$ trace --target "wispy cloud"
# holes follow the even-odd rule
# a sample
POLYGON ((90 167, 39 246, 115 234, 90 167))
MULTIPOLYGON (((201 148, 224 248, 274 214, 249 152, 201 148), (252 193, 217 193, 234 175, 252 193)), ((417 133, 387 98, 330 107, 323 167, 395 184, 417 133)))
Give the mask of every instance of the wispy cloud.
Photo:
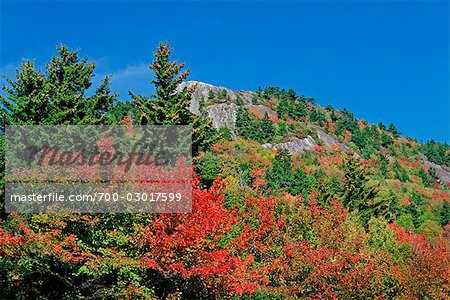
MULTIPOLYGON (((106 75, 112 75, 111 84, 111 88, 114 93, 118 93, 121 100, 130 99, 129 93, 130 89, 134 94, 149 95, 154 92, 151 82, 153 75, 148 63, 141 63, 129 65, 115 72, 109 72, 110 68, 109 61, 107 58, 103 57, 95 60, 96 64, 96 69, 95 76, 92 81, 92 87, 87 92, 88 95, 94 93, 95 90, 106 75)), ((7 76, 9 78, 14 78, 16 68, 20 65, 10 63, 0 67, 0 74, 7 76)), ((0 79, 0 87, 6 83, 1 77, 0 79)))
POLYGON ((152 91, 152 87, 150 82, 152 79, 152 73, 147 63, 143 63, 141 64, 137 64, 129 65, 123 69, 112 73, 111 87, 114 92, 119 93, 120 99, 129 99, 130 97, 128 91, 130 90, 136 94, 149 95, 152 91))

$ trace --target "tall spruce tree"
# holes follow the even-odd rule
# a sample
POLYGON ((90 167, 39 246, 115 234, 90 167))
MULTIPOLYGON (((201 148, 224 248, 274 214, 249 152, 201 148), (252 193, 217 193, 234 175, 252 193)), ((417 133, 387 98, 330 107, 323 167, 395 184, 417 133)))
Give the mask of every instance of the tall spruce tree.
POLYGON ((267 187, 272 189, 272 190, 291 185, 292 175, 292 158, 287 149, 280 149, 273 161, 271 169, 266 172, 265 178, 267 182, 267 187))
MULTIPOLYGON (((110 77, 105 77, 92 95, 87 97, 86 92, 91 87, 95 63, 89 63, 87 58, 79 59, 77 50, 73 51, 63 45, 58 45, 57 50, 58 54, 52 58, 50 63, 46 65, 46 71, 36 70, 34 61, 27 61, 21 64, 16 72, 15 78, 4 77, 6 84, 2 89, 6 92, 6 96, 0 96, 0 137, 1 141, 0 156, 0 172, 2 176, 0 183, 0 191, 4 186, 4 152, 5 126, 10 125, 52 125, 71 124, 75 125, 104 124, 109 124, 106 113, 116 100, 117 96, 110 91, 110 77)), ((3 207, 4 194, 1 194, 0 209, 3 207)), ((2 209, 2 218, 6 217, 2 209)))
POLYGON ((137 95, 130 93, 140 111, 140 124, 144 125, 148 124, 161 125, 186 125, 191 123, 193 119, 192 113, 188 109, 193 89, 185 87, 182 91, 177 91, 177 87, 187 78, 190 72, 189 69, 182 70, 186 67, 184 63, 179 64, 177 61, 171 61, 171 57, 172 50, 168 44, 160 43, 154 55, 155 57, 150 66, 154 73, 155 79, 151 81, 155 85, 156 93, 152 99, 144 96, 137 95))
POLYGON ((269 117, 267 112, 266 112, 263 119, 262 120, 258 122, 259 127, 257 131, 258 133, 257 140, 261 143, 266 143, 271 142, 275 133, 275 129, 273 123, 269 117))
POLYGON ((393 136, 395 138, 399 137, 400 136, 400 132, 399 132, 394 124, 394 123, 391 122, 389 125, 388 130, 393 136))
POLYGON ((5 97, 0 97, 0 112, 2 131, 5 125, 24 124, 35 125, 42 124, 49 125, 72 124, 107 124, 107 118, 105 113, 118 97, 110 92, 110 77, 105 77, 92 96, 87 96, 86 91, 91 87, 95 63, 89 63, 87 58, 79 59, 77 50, 72 51, 64 45, 58 45, 57 50, 58 54, 52 58, 50 63, 46 65, 46 73, 36 69, 33 61, 24 62, 17 71, 15 79, 5 78, 7 85, 2 88, 6 93, 5 97))
POLYGON ((193 140, 193 152, 194 156, 201 150, 205 149, 211 145, 218 137, 218 136, 211 123, 201 116, 196 116, 189 111, 189 106, 195 86, 185 87, 181 90, 178 90, 179 85, 189 76, 189 69, 184 69, 186 64, 171 60, 172 49, 169 44, 160 43, 154 55, 155 57, 150 66, 154 73, 155 79, 151 81, 155 85, 156 93, 152 98, 130 93, 138 109, 139 121, 140 125, 192 125, 193 131, 192 142, 193 140))
POLYGON ((373 216, 377 216, 387 211, 387 207, 385 207, 383 202, 377 202, 376 199, 378 192, 377 188, 369 184, 369 180, 364 170, 355 158, 351 158, 344 162, 344 173, 345 179, 342 192, 342 204, 351 211, 357 211, 363 224, 367 225, 368 220, 373 216))

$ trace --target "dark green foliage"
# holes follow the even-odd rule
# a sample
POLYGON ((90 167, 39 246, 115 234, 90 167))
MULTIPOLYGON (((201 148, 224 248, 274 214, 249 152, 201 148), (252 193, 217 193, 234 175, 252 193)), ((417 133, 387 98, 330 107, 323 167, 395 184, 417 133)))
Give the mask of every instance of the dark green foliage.
POLYGON ((285 187, 291 184, 292 166, 291 167, 292 160, 291 156, 286 149, 281 149, 277 154, 273 160, 271 169, 267 171, 265 176, 267 183, 267 187, 273 190, 283 187, 285 187))
MULTIPOLYGON (((0 190, 3 190, 4 178, 4 130, 6 125, 57 125, 61 124, 84 125, 111 124, 111 119, 107 113, 111 108, 116 100, 116 95, 111 93, 109 86, 109 77, 105 77, 92 95, 87 97, 86 92, 91 87, 95 63, 89 63, 87 58, 80 60, 78 56, 78 51, 71 51, 65 46, 59 45, 57 49, 58 55, 53 57, 50 63, 46 65, 46 71, 35 70, 34 62, 29 61, 22 64, 17 71, 15 79, 5 78, 8 85, 3 87, 6 97, 0 96, 1 141, 2 145, 0 149, 0 167, 2 175, 0 190)), ((3 192, 0 197, 0 210, 4 219, 3 202, 3 192)))
POLYGON ((151 82, 155 85, 156 91, 156 95, 152 98, 147 97, 130 93, 138 109, 139 124, 144 125, 150 124, 155 125, 191 125, 193 129, 192 142, 193 146, 192 151, 195 157, 201 150, 205 150, 217 140, 217 133, 212 126, 211 123, 201 116, 194 116, 188 109, 190 102, 193 89, 185 87, 182 91, 176 90, 179 85, 189 74, 189 69, 183 70, 185 64, 170 60, 172 51, 169 44, 160 43, 157 50, 154 54, 155 58, 149 67, 155 72, 155 79, 151 82))
POLYGON ((298 168, 292 172, 291 179, 291 183, 287 188, 290 194, 294 195, 298 195, 300 194, 304 197, 302 198, 307 198, 308 195, 311 189, 310 186, 310 182, 308 177, 306 173, 302 170, 298 168))
POLYGON ((346 109, 345 109, 341 111, 342 115, 342 116, 336 120, 336 125, 335 132, 337 135, 341 135, 346 129, 352 133, 359 129, 358 123, 356 118, 353 115, 353 114, 346 109))
POLYGON ((385 148, 387 148, 391 146, 394 142, 393 138, 389 135, 384 132, 381 135, 380 141, 380 145, 385 148))
POLYGON ((378 124, 378 128, 384 131, 386 130, 386 126, 382 123, 384 122, 379 122, 378 124))
POLYGON ((409 177, 407 171, 399 164, 397 160, 393 163, 394 178, 399 180, 403 182, 409 181, 409 177))
POLYGON ((326 116, 322 110, 317 108, 311 112, 310 118, 311 122, 317 123, 318 125, 323 126, 326 124, 327 120, 326 116))
POLYGON ((116 95, 110 93, 110 77, 105 77, 92 96, 86 97, 86 91, 91 87, 95 63, 89 63, 87 58, 79 60, 78 51, 72 51, 61 45, 57 47, 58 55, 53 57, 50 63, 46 65, 46 72, 35 70, 34 63, 29 61, 22 64, 16 74, 16 79, 5 78, 9 86, 3 87, 7 97, 0 97, 1 106, 0 113, 2 130, 6 124, 40 124, 44 125, 69 124, 77 125, 100 124, 108 124, 108 118, 105 114, 110 108, 116 99, 116 95))
POLYGON ((334 111, 334 107, 332 105, 328 104, 327 104, 325 108, 325 110, 327 110, 329 112, 333 112, 334 111))
POLYGON ((200 175, 202 185, 205 187, 210 187, 214 181, 218 176, 221 170, 221 162, 219 158, 207 151, 198 161, 195 165, 195 169, 196 173, 200 175))
POLYGON ((228 94, 226 90, 225 89, 221 89, 219 93, 218 94, 218 98, 223 99, 228 99, 228 94))
POLYGON ((250 115, 247 110, 243 107, 239 107, 238 110, 236 120, 236 130, 240 136, 246 139, 252 139, 257 141, 261 143, 266 143, 271 142, 274 137, 275 133, 275 128, 273 123, 270 119, 267 113, 265 113, 264 118, 259 121, 253 121, 250 115))
POLYGON ((385 178, 388 178, 389 174, 389 163, 387 159, 386 159, 384 155, 380 155, 380 159, 379 170, 380 175, 385 178))
POLYGON ((350 158, 344 164, 345 179, 342 192, 342 197, 341 197, 343 205, 351 211, 357 211, 363 224, 367 224, 370 217, 380 215, 386 208, 383 202, 374 202, 378 192, 376 187, 369 185, 369 180, 365 172, 356 159, 350 158))
POLYGON ((255 128, 255 132, 257 133, 255 137, 256 140, 261 143, 267 143, 272 141, 275 131, 275 129, 273 123, 266 112, 263 119, 257 123, 257 128, 255 128))
POLYGON ((155 58, 149 67, 155 72, 155 79, 151 81, 155 86, 156 90, 156 94, 153 99, 143 96, 138 96, 130 93, 139 109, 140 121, 141 125, 153 124, 158 125, 189 125, 192 121, 193 117, 188 108, 191 97, 192 89, 185 88, 181 91, 177 93, 177 87, 189 74, 189 69, 183 70, 185 64, 179 64, 175 61, 171 61, 171 50, 169 45, 160 43, 157 50, 154 54, 155 58))
POLYGON ((277 154, 272 162, 272 167, 266 172, 265 176, 266 182, 267 180, 266 188, 270 188, 272 190, 276 190, 281 188, 285 188, 289 193, 293 195, 297 195, 302 194, 305 199, 310 191, 311 184, 309 179, 306 173, 302 170, 298 168, 294 170, 292 168, 292 157, 286 149, 281 149, 277 154))
POLYGON ((249 112, 243 107, 239 107, 237 112, 236 121, 236 126, 237 134, 244 138, 250 139, 254 138, 254 123, 251 118, 249 112))
POLYGON ((445 165, 450 166, 450 146, 446 143, 437 143, 433 140, 429 140, 427 143, 421 146, 421 150, 423 153, 429 160, 441 165, 445 165))
POLYGON ((139 120, 136 120, 136 116, 138 112, 136 107, 133 102, 125 101, 126 102, 119 101, 112 105, 111 107, 106 113, 107 119, 108 124, 119 124, 124 123, 124 118, 128 119, 129 120, 133 123, 135 123, 139 120))
POLYGON ((424 202, 421 195, 413 192, 410 197, 410 203, 408 207, 407 208, 407 213, 409 213, 412 217, 415 228, 419 228, 421 224, 421 220, 420 217, 422 213, 422 207, 424 203, 424 202))
POLYGON ((423 184, 427 187, 431 187, 432 185, 432 181, 427 173, 423 168, 419 168, 419 170, 417 172, 417 177, 418 175, 421 179, 423 184))
POLYGON ((440 219, 442 227, 443 226, 447 225, 450 221, 450 204, 448 201, 444 201, 440 214, 440 219))
POLYGON ((280 119, 285 120, 289 117, 295 120, 298 120, 303 117, 307 116, 307 108, 305 104, 300 97, 294 99, 288 96, 280 96, 280 97, 277 103, 277 112, 280 119))
POLYGON ((283 98, 279 100, 277 104, 277 113, 279 118, 283 120, 286 120, 289 115, 290 107, 289 99, 283 98))
POLYGON ((303 95, 299 97, 296 92, 292 89, 287 90, 276 87, 266 87, 263 91, 260 87, 254 95, 256 99, 260 98, 264 101, 272 99, 277 99, 277 114, 280 119, 285 120, 289 117, 295 120, 297 120, 303 117, 307 116, 307 110, 306 103, 310 102, 311 103, 315 102, 313 98, 308 98, 303 95))
POLYGON ((233 133, 230 128, 224 126, 220 128, 218 133, 220 137, 228 141, 231 141, 233 138, 233 133))
POLYGON ((360 129, 358 127, 353 133, 352 138, 351 136, 351 141, 361 150, 365 148, 368 142, 367 137, 363 131, 363 130, 360 129))
POLYGON ((275 137, 277 138, 277 142, 282 142, 287 135, 288 135, 290 128, 290 127, 287 123, 283 122, 281 122, 277 124, 277 125, 275 133, 275 137))
POLYGON ((395 125, 391 122, 388 128, 388 131, 392 134, 394 138, 396 138, 400 136, 400 132, 397 129, 395 125))

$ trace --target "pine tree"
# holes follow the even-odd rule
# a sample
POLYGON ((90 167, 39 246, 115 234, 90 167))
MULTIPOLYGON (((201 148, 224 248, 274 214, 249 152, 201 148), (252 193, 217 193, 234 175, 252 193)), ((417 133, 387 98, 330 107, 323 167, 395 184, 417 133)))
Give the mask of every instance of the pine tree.
POLYGON ((443 206, 441 210, 440 217, 441 225, 443 226, 447 225, 450 221, 450 204, 448 201, 444 201, 443 206))
POLYGON ((377 188, 369 185, 369 180, 364 170, 355 158, 351 158, 344 163, 345 181, 343 186, 342 197, 341 197, 343 205, 351 211, 358 211, 362 223, 366 225, 369 219, 373 216, 378 216, 383 211, 387 209, 382 202, 374 202, 378 193, 377 188))
POLYGON ((176 61, 172 61, 170 56, 172 52, 169 44, 160 43, 154 55, 155 57, 150 66, 155 75, 155 79, 151 81, 155 85, 156 93, 153 99, 143 96, 138 96, 130 92, 131 95, 140 112, 140 124, 143 125, 151 124, 156 125, 186 125, 191 123, 193 119, 192 113, 188 110, 192 92, 194 87, 189 88, 185 87, 182 91, 177 91, 177 87, 186 79, 189 74, 189 69, 183 70, 185 63, 180 64, 176 61))
POLYGON ((15 80, 4 77, 9 86, 3 86, 3 89, 6 93, 6 97, 0 96, 1 105, 0 109, 1 119, 1 130, 4 131, 5 125, 22 124, 30 124, 28 125, 38 124, 48 117, 48 111, 47 107, 48 99, 47 93, 44 89, 46 82, 45 74, 39 70, 35 70, 34 61, 29 61, 22 64, 17 71, 15 80))
POLYGON ((286 120, 288 115, 289 115, 290 107, 288 100, 286 98, 282 97, 277 103, 277 113, 280 119, 285 120, 286 120))
POLYGON ((272 163, 272 168, 266 173, 265 178, 267 182, 267 187, 272 189, 272 190, 288 186, 292 184, 291 179, 292 181, 292 159, 290 153, 285 149, 281 149, 277 154, 274 159, 272 163))
POLYGON ((256 140, 260 142, 261 143, 266 143, 271 142, 275 133, 275 131, 273 123, 270 119, 267 112, 266 112, 263 119, 262 120, 258 122, 258 129, 256 132, 258 133, 257 136, 256 140))
POLYGON ((6 97, 0 97, 1 106, 0 110, 2 130, 6 124, 44 124, 49 125, 72 124, 107 124, 107 118, 105 114, 117 98, 116 94, 110 94, 110 77, 105 77, 92 96, 86 97, 86 91, 91 87, 95 63, 88 63, 88 58, 79 59, 77 50, 73 51, 60 44, 57 48, 58 55, 53 57, 51 61, 46 67, 46 72, 35 70, 34 63, 29 61, 22 64, 17 71, 15 80, 6 78, 7 86, 3 87, 6 93, 6 97))
POLYGON ((427 173, 423 168, 419 168, 418 172, 417 170, 417 174, 421 179, 423 184, 427 187, 431 187, 432 183, 432 182, 427 173))
MULTIPOLYGON (((57 49, 58 54, 52 58, 50 63, 46 65, 46 71, 36 70, 34 62, 30 61, 25 62, 19 66, 14 79, 4 77, 7 85, 2 88, 7 93, 4 97, 0 95, 0 126, 2 147, 0 149, 0 172, 4 174, 4 153, 5 125, 53 125, 70 124, 74 125, 109 124, 110 120, 106 113, 116 100, 117 95, 111 94, 109 77, 105 77, 92 96, 86 97, 86 91, 91 87, 95 63, 89 63, 87 58, 80 60, 78 56, 78 51, 71 51, 67 46, 59 45, 57 49)), ((0 190, 4 189, 4 179, 0 183, 0 190)), ((0 210, 2 205, 4 194, 2 194, 0 200, 0 210)), ((6 216, 2 210, 2 217, 6 216)))
POLYGON ((379 122, 378 124, 378 128, 384 131, 385 129, 386 131, 386 127, 383 122, 379 122))
POLYGON ((379 171, 380 175, 384 177, 384 178, 388 178, 389 174, 389 167, 388 169, 389 163, 387 159, 386 159, 384 155, 380 155, 379 171))
POLYGON ((249 139, 254 139, 255 136, 254 123, 251 118, 249 113, 248 112, 244 107, 240 106, 238 109, 236 119, 236 128, 238 135, 239 135, 244 138, 249 139))
POLYGON ((397 129, 395 125, 391 122, 389 125, 388 130, 393 136, 395 138, 399 137, 400 136, 400 132, 397 129))
POLYGON ((194 156, 211 145, 217 140, 218 136, 211 123, 201 116, 196 116, 189 111, 189 107, 191 99, 195 86, 186 87, 181 90, 177 89, 183 80, 185 80, 189 74, 189 69, 182 70, 186 67, 184 63, 179 64, 177 61, 172 61, 171 56, 172 50, 169 44, 160 43, 154 55, 155 57, 150 66, 155 75, 155 79, 151 81, 155 85, 156 93, 152 98, 130 93, 138 109, 139 120, 139 124, 144 125, 191 125, 193 129, 192 141, 193 145, 192 150, 194 156))

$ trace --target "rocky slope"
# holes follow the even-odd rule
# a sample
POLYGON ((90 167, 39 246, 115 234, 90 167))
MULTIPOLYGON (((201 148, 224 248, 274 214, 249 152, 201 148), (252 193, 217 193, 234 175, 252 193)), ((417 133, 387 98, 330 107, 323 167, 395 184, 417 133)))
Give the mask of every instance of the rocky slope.
MULTIPOLYGON (((195 86, 189 110, 196 115, 204 114, 209 118, 216 129, 227 127, 233 132, 233 137, 235 137, 235 128, 238 105, 243 105, 248 109, 258 113, 262 116, 266 113, 276 116, 276 112, 264 105, 256 105, 252 103, 253 93, 249 91, 236 91, 223 87, 216 86, 206 83, 195 81, 188 81, 181 84, 178 88, 179 90, 195 86)), ((274 144, 264 144, 263 147, 270 149, 276 150, 284 148, 293 153, 300 153, 313 150, 320 144, 310 135, 303 137, 292 136, 282 143, 274 144)), ((338 148, 345 152, 350 152, 349 147, 323 131, 319 129, 315 130, 320 143, 329 149, 338 148)), ((439 181, 444 184, 450 183, 450 170, 431 162, 425 156, 422 161, 430 168, 434 170, 439 181)), ((359 157, 358 153, 354 153, 355 157, 359 157)))
MULTIPOLYGON (((230 129, 234 132, 238 107, 239 102, 247 108, 257 112, 262 116, 266 113, 276 116, 276 112, 264 105, 256 105, 252 104, 253 92, 245 91, 234 91, 224 87, 218 87, 206 83, 195 81, 188 81, 181 84, 178 89, 195 86, 190 107, 190 111, 197 115, 205 113, 217 130, 222 127, 226 127, 230 129), (213 99, 210 95, 214 95, 213 99)), ((291 137, 287 142, 276 144, 265 144, 264 147, 272 149, 279 149, 284 148, 293 153, 299 153, 312 150, 319 145, 312 136, 308 135, 307 137, 291 137)), ((344 144, 339 142, 335 139, 321 130, 317 130, 317 136, 327 148, 337 147, 346 152, 350 149, 344 144)))

